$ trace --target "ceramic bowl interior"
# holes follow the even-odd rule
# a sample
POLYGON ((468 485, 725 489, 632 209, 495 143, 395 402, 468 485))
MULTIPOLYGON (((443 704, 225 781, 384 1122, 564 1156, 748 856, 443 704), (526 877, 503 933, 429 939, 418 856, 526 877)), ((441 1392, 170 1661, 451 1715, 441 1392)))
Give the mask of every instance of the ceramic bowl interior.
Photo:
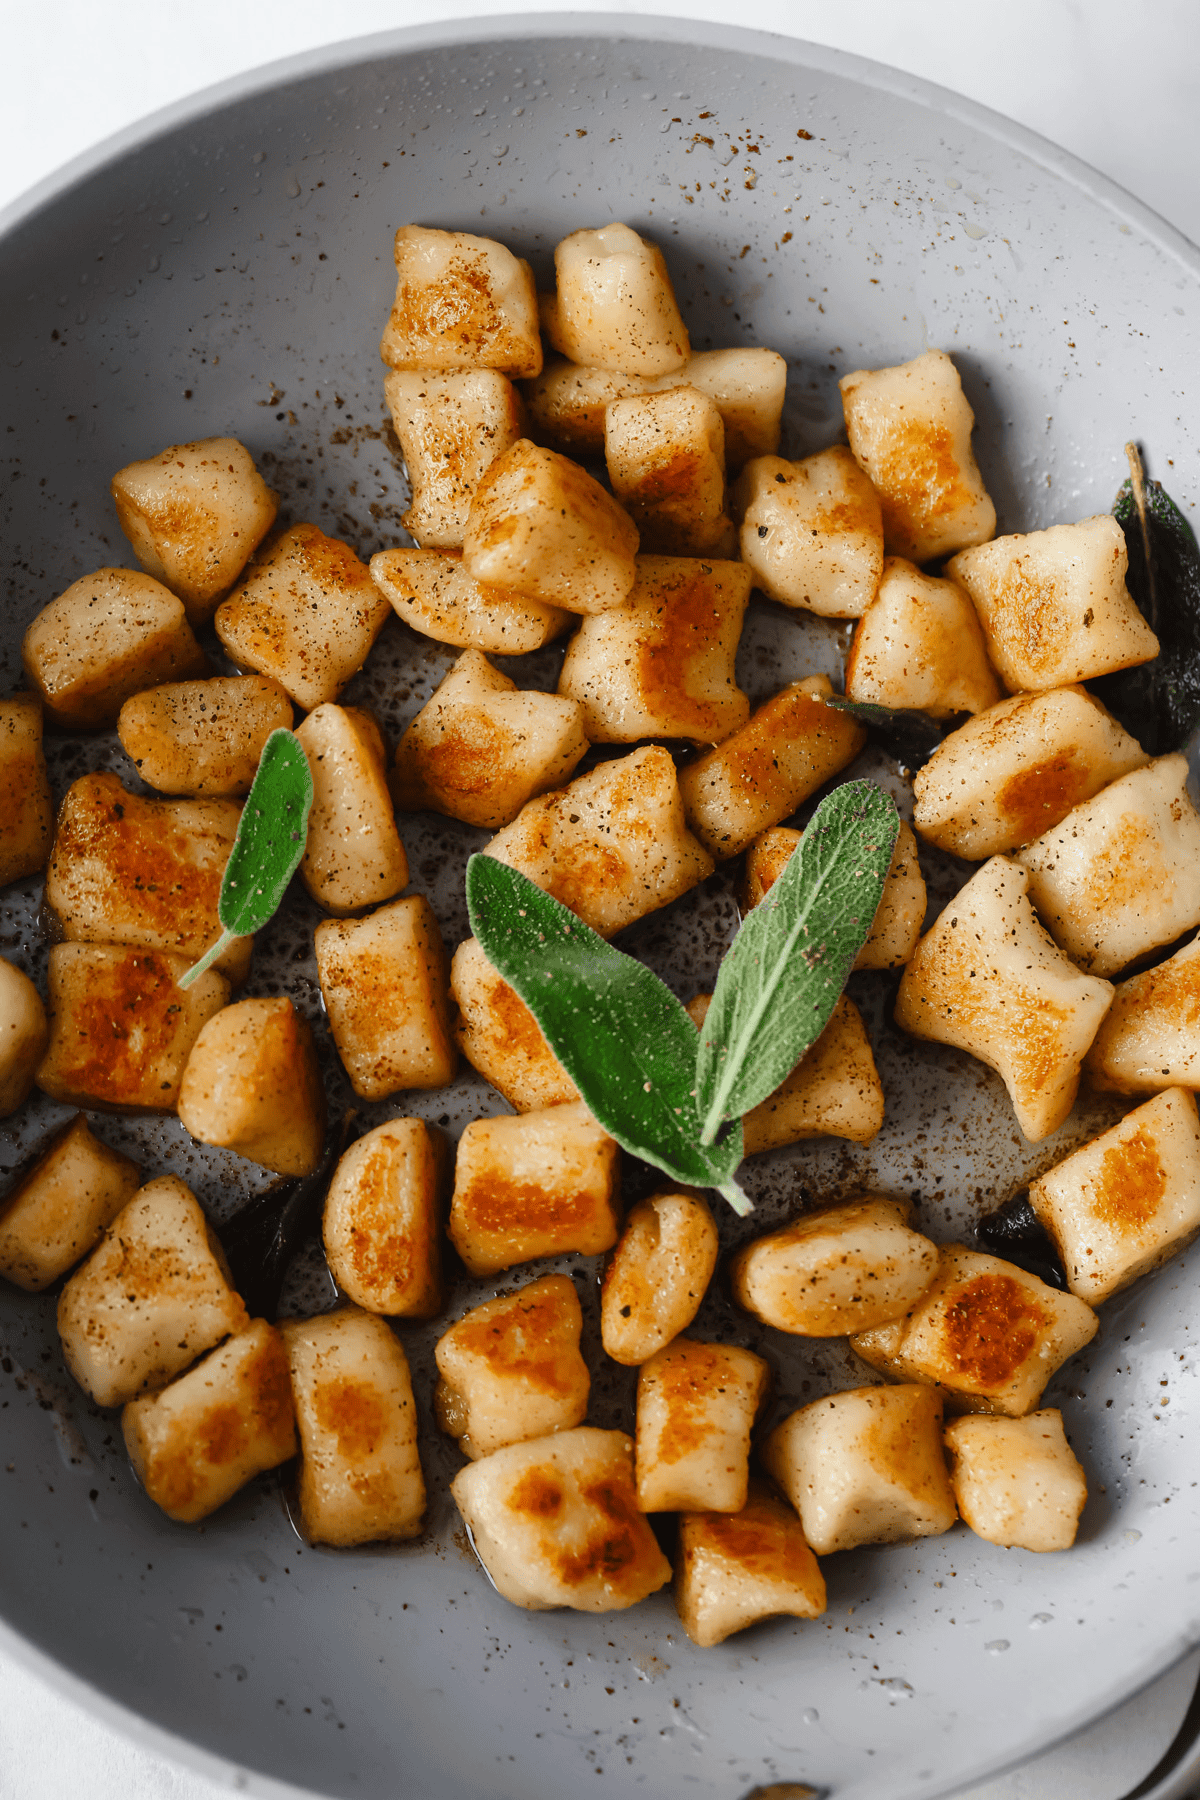
MULTIPOLYGON (((941 347, 954 354, 978 420, 977 449, 1005 531, 1076 519, 1110 507, 1132 436, 1185 507, 1200 493, 1194 406, 1200 262, 1180 238, 1096 175, 982 110, 891 72, 794 42, 675 21, 545 17, 414 31, 320 52, 189 102, 88 159, 10 215, 4 240, 5 576, 0 682, 18 685, 21 630, 46 601, 98 564, 132 561, 107 499, 111 472, 165 444, 232 432, 252 449, 295 518, 311 518, 366 553, 400 540, 406 483, 385 426, 377 343, 392 295, 391 232, 409 220, 499 236, 549 278, 553 244, 573 228, 622 217, 663 244, 696 347, 769 344, 790 359, 786 451, 805 455, 839 437, 838 375, 941 347)), ((395 1551, 332 1553, 303 1545, 274 1481, 258 1482, 200 1530, 175 1528, 142 1497, 128 1471, 115 1418, 89 1407, 62 1370, 49 1298, 0 1296, 2 1612, 10 1629, 71 1679, 257 1791, 269 1778, 334 1796, 544 1800, 588 1788, 736 1800, 763 1784, 804 1782, 848 1800, 937 1795, 1037 1749, 1148 1681, 1200 1637, 1194 1254, 1106 1308, 1100 1339, 1051 1388, 1093 1484, 1079 1546, 1067 1556, 998 1551, 966 1532, 827 1559, 828 1616, 762 1625, 710 1651, 688 1644, 667 1594, 620 1616, 519 1612, 495 1596, 466 1547, 444 1485, 457 1460, 430 1424, 421 1439, 433 1497, 426 1539, 395 1551)), ((890 1026, 888 981, 858 978, 888 1100, 887 1127, 867 1150, 825 1140, 767 1158, 750 1175, 765 1229, 800 1203, 872 1187, 916 1196, 926 1230, 951 1238, 1114 1115, 1090 1102, 1049 1142, 1025 1145, 996 1080, 953 1052, 917 1058, 890 1026)), ((194 1149, 178 1125, 101 1119, 100 1133, 188 1180, 219 1219, 264 1178, 247 1164, 194 1149)), ((700 909, 674 908, 634 940, 681 988, 705 985, 733 925, 732 882, 717 880, 700 909)), ((838 632, 758 605, 738 665, 756 701, 790 676, 837 665, 838 632)), ((393 740, 452 660, 395 624, 351 695, 375 706, 393 740)), ((465 935, 461 859, 483 836, 428 818, 406 830, 416 888, 432 895, 449 945, 465 935)), ((258 988, 285 987, 314 1020, 338 1091, 308 951, 314 914, 297 904, 258 966, 258 988)), ((777 1411, 864 1377, 846 1351, 776 1339, 777 1411)), ((17 884, 0 905, 4 953, 44 978, 36 884, 17 884)), ((400 1097, 367 1117, 417 1110, 452 1132, 498 1103, 465 1079, 443 1094, 400 1097)), ((54 746, 55 787, 104 762, 137 779, 106 738, 54 746)), ((6 1123, 0 1156, 11 1167, 64 1113, 39 1103, 6 1123)), ((700 1334, 763 1344, 717 1283, 700 1334)), ((597 1383, 594 1422, 629 1423, 629 1382, 597 1383)), ((431 1334, 404 1329, 427 1418, 431 1334)), ((329 1299, 316 1256, 292 1280, 293 1304, 329 1299)), ((552 685, 552 655, 526 663, 523 680, 552 685)), ((594 1321, 595 1265, 573 1265, 594 1321)), ((961 877, 931 862, 935 899, 961 877)))

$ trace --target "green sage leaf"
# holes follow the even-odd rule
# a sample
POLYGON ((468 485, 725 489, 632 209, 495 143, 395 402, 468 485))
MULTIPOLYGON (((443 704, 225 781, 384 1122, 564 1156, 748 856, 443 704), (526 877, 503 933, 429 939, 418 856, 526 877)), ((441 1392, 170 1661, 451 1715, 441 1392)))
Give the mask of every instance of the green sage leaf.
POLYGON ((295 733, 281 728, 273 731, 265 742, 256 774, 242 811, 235 840, 225 869, 218 901, 218 918, 224 929, 222 935, 179 980, 179 987, 187 987, 219 957, 234 938, 261 930, 277 911, 289 883, 304 854, 313 795, 313 781, 307 757, 295 733))
POLYGON ((750 1202, 733 1178, 743 1156, 742 1127, 736 1122, 717 1143, 701 1145, 695 1097, 696 1026, 670 990, 644 965, 612 947, 573 913, 514 868, 479 853, 467 861, 466 890, 471 927, 489 961, 531 1010, 556 1057, 571 1077, 594 1120, 624 1148, 684 1184, 719 1189, 739 1213, 750 1210, 750 1202))
POLYGON ((822 802, 804 832, 800 845, 762 902, 749 913, 722 964, 700 1040, 695 1078, 702 1144, 712 1142, 725 1119, 738 1118, 771 1095, 824 1030, 875 917, 898 834, 899 820, 893 800, 874 784, 860 780, 840 786, 822 802))

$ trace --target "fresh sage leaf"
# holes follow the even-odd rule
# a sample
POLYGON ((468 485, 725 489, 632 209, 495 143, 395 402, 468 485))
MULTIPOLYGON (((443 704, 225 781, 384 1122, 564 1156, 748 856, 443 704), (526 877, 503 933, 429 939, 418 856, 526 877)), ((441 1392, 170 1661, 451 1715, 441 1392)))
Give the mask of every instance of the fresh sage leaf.
POLYGON ((241 814, 236 837, 225 869, 218 901, 218 917, 224 932, 205 953, 180 979, 178 985, 185 989, 218 958, 235 938, 261 930, 277 911, 289 883, 304 854, 313 795, 312 775, 305 752, 295 733, 281 728, 272 732, 265 743, 255 777, 241 814))
POLYGON ((918 709, 893 708, 874 703, 854 701, 840 695, 826 696, 826 704, 855 718, 877 738, 885 750, 903 764, 913 769, 922 768, 953 726, 952 722, 937 719, 918 709))
POLYGON ((701 1037, 695 1079, 703 1145, 712 1142, 725 1120, 739 1117, 771 1095, 824 1030, 875 918, 898 834, 899 818, 892 798, 871 782, 857 781, 841 785, 821 803, 804 832, 798 848, 761 903, 749 913, 722 964, 701 1037))
POLYGON ((752 1206, 734 1177, 743 1156, 742 1126, 736 1121, 718 1142, 702 1145, 694 1093, 698 1030, 673 993, 646 966, 611 946, 567 908, 518 871, 485 854, 475 854, 467 863, 466 892, 471 927, 487 958, 533 1013, 552 1051, 572 1079, 595 1122, 627 1150, 684 1184, 718 1189, 739 1214, 752 1206))
POLYGON ((1112 511, 1124 533, 1129 561, 1126 586, 1159 640, 1160 655, 1150 662, 1086 684, 1151 755, 1183 749, 1200 719, 1200 549, 1191 525, 1158 482, 1144 479, 1136 446, 1126 446, 1133 472, 1118 492, 1112 511))

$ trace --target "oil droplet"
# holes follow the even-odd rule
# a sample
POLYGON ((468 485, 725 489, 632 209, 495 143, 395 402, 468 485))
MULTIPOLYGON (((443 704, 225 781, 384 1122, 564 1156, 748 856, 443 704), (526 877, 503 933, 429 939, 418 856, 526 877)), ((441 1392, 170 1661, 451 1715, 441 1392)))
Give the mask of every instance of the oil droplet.
POLYGON ((802 1711, 801 1716, 802 1721, 807 1724, 813 1724, 818 1722, 820 1716, 818 1710, 814 1708, 807 1708, 802 1711))
POLYGON ((1046 1613, 1035 1613, 1030 1619, 1029 1624, 1031 1629, 1038 1629, 1055 1621, 1052 1614, 1046 1613))
POLYGON ((1006 1651, 1010 1648, 1010 1641, 1005 1639, 998 1639, 987 1643, 984 1647, 987 1653, 994 1655, 1000 1654, 1006 1651))
POLYGON ((961 188, 961 182, 956 178, 948 175, 945 179, 945 185, 949 188, 956 190, 961 188))

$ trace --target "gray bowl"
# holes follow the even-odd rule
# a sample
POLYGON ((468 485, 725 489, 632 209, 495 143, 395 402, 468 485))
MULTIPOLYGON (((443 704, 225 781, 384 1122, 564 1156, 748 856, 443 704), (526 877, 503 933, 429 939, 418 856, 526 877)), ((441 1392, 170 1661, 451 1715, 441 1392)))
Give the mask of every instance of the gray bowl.
MULTIPOLYGON (((681 21, 567 16, 423 28, 315 52, 187 101, 77 163, 7 214, 2 338, 6 401, 4 689, 19 683, 19 637, 30 616, 78 575, 128 556, 106 496, 114 469, 169 442, 233 432, 269 467, 290 508, 370 551, 397 539, 405 483, 384 434, 377 338, 391 298, 391 231, 410 219, 500 236, 547 274, 554 241, 576 226, 622 217, 662 242, 697 346, 764 342, 789 356, 788 449, 803 455, 838 436, 837 375, 939 346, 954 353, 979 420, 977 444, 1004 531, 1074 519, 1109 507, 1132 435, 1185 508, 1196 501, 1198 253, 1131 198, 1022 129, 909 77, 793 41, 681 21)), ((49 1299, 0 1297, 0 1390, 7 1444, 0 1480, 1 1610, 12 1639, 79 1693, 245 1789, 437 1800, 549 1800, 603 1777, 607 1795, 680 1794, 735 1800, 760 1784, 807 1782, 847 1800, 910 1800, 981 1778, 1106 1711, 1200 1640, 1194 1254, 1106 1308, 1100 1339, 1051 1389, 1093 1485, 1078 1548, 1051 1558, 993 1549, 966 1533, 827 1559, 831 1608, 823 1621, 765 1624, 710 1651, 691 1647, 666 1596, 624 1615, 525 1614, 497 1599, 461 1539, 443 1485, 455 1459, 430 1429, 422 1445, 435 1494, 427 1539, 396 1551, 333 1554, 306 1547, 293 1532, 279 1484, 261 1482, 197 1531, 170 1526, 133 1484, 112 1417, 87 1406, 61 1368, 49 1299)), ((889 1099, 888 1125, 869 1151, 821 1143, 767 1159, 752 1175, 763 1227, 787 1215, 802 1190, 830 1196, 862 1184, 919 1194, 926 1229, 950 1237, 1113 1115, 1088 1104, 1048 1144, 1025 1146, 993 1078, 949 1051, 917 1061, 888 1025, 885 983, 861 991, 889 1099)), ((193 1148, 177 1125, 105 1120, 101 1134, 189 1180, 218 1218, 263 1179, 259 1170, 193 1148)), ((742 660, 754 696, 835 658, 837 634, 758 608, 742 660)), ((397 730, 450 660, 396 626, 358 688, 397 730)), ((643 935, 642 947, 678 976, 709 975, 732 918, 720 883, 700 917, 676 910, 643 935)), ((450 943, 463 933, 460 856, 479 836, 418 819, 408 840, 416 884, 434 895, 450 943)), ((847 1352, 773 1342, 781 1405, 863 1378, 847 1352)), ((284 984, 322 1026, 306 953, 311 917, 298 907, 265 950, 255 985, 284 984)), ((2 951, 38 975, 45 968, 35 883, 4 893, 2 951)), ((466 1080, 411 1107, 454 1128, 496 1103, 466 1080)), ((129 771, 108 739, 54 747, 55 787, 103 762, 129 771)), ((39 1102, 1 1134, 8 1167, 63 1114, 39 1102)), ((717 1291, 702 1324, 712 1335, 761 1342, 717 1291)), ((627 1422, 630 1392, 618 1382, 597 1389, 596 1422, 627 1422)), ((430 1397, 429 1333, 405 1331, 421 1397, 430 1397)), ((553 662, 531 663, 526 679, 551 682, 553 662)))

